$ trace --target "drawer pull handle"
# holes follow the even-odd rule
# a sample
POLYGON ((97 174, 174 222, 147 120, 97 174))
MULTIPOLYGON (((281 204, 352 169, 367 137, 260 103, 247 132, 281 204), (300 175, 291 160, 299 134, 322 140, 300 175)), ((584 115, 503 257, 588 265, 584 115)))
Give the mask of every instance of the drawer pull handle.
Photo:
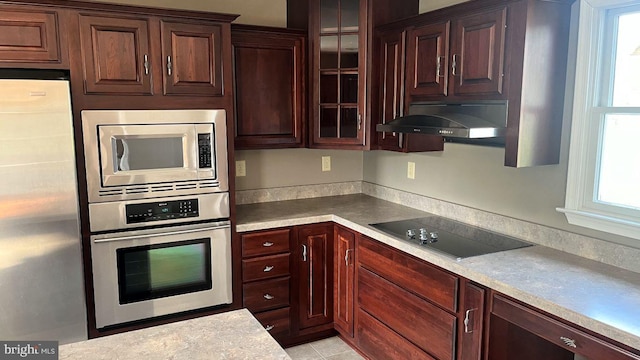
POLYGON ((265 266, 265 269, 264 267, 263 272, 269 272, 273 270, 274 268, 274 266, 265 266))
POLYGON ((303 261, 306 262, 307 260, 307 246, 304 244, 302 244, 303 252, 302 251, 303 261))
POLYGON ((271 300, 275 298, 273 295, 267 293, 262 296, 267 300, 271 300))
POLYGON ((560 337, 560 338, 565 344, 566 345, 573 348, 577 348, 575 341, 575 340, 565 337, 560 337))
POLYGON ((268 331, 272 330, 275 326, 273 325, 267 325, 266 327, 265 325, 265 330, 268 331))
POLYGON ((270 247, 274 245, 274 243, 270 242, 265 242, 261 245, 263 245, 263 247, 270 247))
POLYGON ((472 333, 473 331, 473 329, 469 329, 470 317, 471 312, 475 311, 475 309, 467 309, 465 313, 465 317, 463 322, 464 326, 464 332, 467 333, 472 333))

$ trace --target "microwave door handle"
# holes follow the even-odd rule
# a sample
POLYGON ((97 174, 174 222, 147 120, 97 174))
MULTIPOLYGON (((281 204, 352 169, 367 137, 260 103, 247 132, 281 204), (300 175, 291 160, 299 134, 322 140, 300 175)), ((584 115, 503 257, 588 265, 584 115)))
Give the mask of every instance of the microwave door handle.
POLYGON ((193 233, 197 232, 214 230, 228 228, 228 225, 221 225, 223 226, 218 226, 202 228, 185 230, 169 232, 164 232, 148 234, 133 235, 129 236, 117 237, 113 237, 100 239, 96 239, 92 242, 97 243, 102 243, 118 241, 131 240, 158 236, 179 235, 193 233))

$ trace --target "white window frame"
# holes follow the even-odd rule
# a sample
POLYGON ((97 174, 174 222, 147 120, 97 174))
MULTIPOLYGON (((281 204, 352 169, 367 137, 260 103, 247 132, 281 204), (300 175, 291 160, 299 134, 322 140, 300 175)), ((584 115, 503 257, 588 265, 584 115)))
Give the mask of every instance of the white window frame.
POLYGON ((597 170, 599 155, 599 140, 602 129, 602 119, 606 113, 640 113, 640 108, 616 108, 609 106, 602 106, 601 102, 603 91, 608 91, 608 86, 603 87, 599 85, 609 80, 609 73, 603 73, 603 64, 611 60, 604 55, 606 51, 611 52, 611 43, 606 39, 612 36, 606 32, 606 17, 608 10, 640 4, 639 0, 580 0, 580 6, 575 86, 566 193, 565 207, 556 209, 565 214, 569 223, 640 240, 640 211, 594 201, 596 193, 597 170))

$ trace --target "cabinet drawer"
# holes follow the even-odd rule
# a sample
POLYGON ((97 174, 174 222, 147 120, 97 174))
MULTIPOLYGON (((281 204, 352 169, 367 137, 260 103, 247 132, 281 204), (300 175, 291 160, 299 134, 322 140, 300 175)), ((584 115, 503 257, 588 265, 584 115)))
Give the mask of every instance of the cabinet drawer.
POLYGON ((452 312, 457 311, 458 288, 459 279, 455 276, 447 273, 431 265, 370 239, 361 237, 358 248, 358 260, 360 264, 399 286, 435 303, 452 312))
MULTIPOLYGON (((378 360, 392 359, 395 360, 404 360, 408 359, 417 360, 436 360, 402 337, 397 334, 363 310, 358 310, 357 330, 358 348, 367 355, 378 360)), ((422 334, 427 338, 431 334, 422 334)))
POLYGON ((242 257, 249 257, 261 255, 265 255, 288 252, 290 247, 290 229, 284 229, 280 230, 268 231, 248 234, 244 234, 241 236, 242 242, 242 257))
POLYGON ((640 359, 640 356, 636 355, 607 342, 533 310, 501 296, 494 295, 491 314, 499 317, 521 328, 571 352, 586 356, 600 359, 615 360, 623 360, 640 359))
POLYGON ((441 360, 453 359, 454 353, 454 344, 456 325, 456 317, 419 297, 410 293, 379 276, 361 267, 358 274, 358 300, 359 306, 390 328, 430 354, 441 360))
POLYGON ((289 305, 289 277, 286 278, 270 280, 249 283, 243 285, 243 303, 246 308, 253 312, 257 312, 281 307, 289 305))
POLYGON ((290 308, 288 307, 286 308, 263 312, 255 314, 254 316, 265 328, 276 339, 285 337, 290 335, 290 308))
POLYGON ((255 258, 246 260, 242 260, 243 276, 243 281, 246 282, 257 280, 266 279, 289 275, 289 253, 284 254, 274 255, 255 258))

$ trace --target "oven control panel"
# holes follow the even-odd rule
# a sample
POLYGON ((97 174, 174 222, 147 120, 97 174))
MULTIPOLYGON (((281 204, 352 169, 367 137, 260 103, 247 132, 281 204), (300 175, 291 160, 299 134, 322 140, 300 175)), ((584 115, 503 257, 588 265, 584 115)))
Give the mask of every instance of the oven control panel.
POLYGON ((125 205, 126 215, 126 224, 149 222, 192 217, 199 217, 198 199, 187 199, 185 200, 167 201, 131 204, 125 205))

